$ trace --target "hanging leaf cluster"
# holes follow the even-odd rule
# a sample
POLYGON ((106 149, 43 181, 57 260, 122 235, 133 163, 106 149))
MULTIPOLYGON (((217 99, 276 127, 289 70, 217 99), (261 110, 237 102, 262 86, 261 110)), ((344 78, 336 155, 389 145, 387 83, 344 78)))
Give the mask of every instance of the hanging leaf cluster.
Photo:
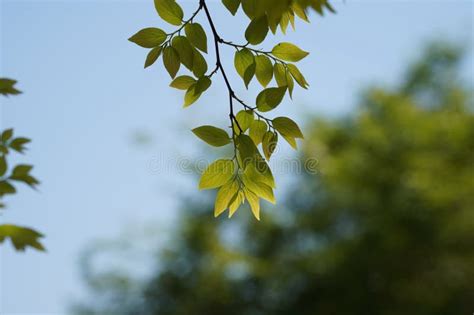
POLYGON ((309 53, 289 42, 282 42, 267 50, 258 49, 253 47, 264 42, 270 32, 274 34, 279 30, 285 34, 289 26, 295 29, 295 20, 299 19, 308 22, 308 9, 312 8, 322 16, 326 10, 334 11, 327 0, 222 0, 223 4, 233 16, 240 10, 251 20, 244 30, 245 43, 239 44, 223 39, 216 28, 209 9, 205 0, 197 0, 198 8, 186 20, 180 4, 174 0, 154 0, 155 9, 160 18, 176 28, 169 33, 158 27, 149 27, 141 30, 128 39, 141 47, 149 49, 145 62, 145 69, 161 58, 164 66, 171 78, 170 86, 184 92, 183 107, 192 106, 211 86, 215 75, 219 72, 227 88, 229 97, 229 124, 227 129, 206 125, 195 128, 192 133, 211 146, 218 147, 233 146, 233 156, 215 161, 203 172, 199 184, 199 189, 218 189, 215 204, 215 217, 227 211, 230 218, 246 201, 250 206, 252 213, 260 220, 260 199, 275 203, 274 191, 275 181, 268 163, 282 137, 295 150, 297 146, 296 139, 302 139, 303 135, 297 123, 287 117, 270 118, 265 115, 279 106, 287 96, 292 98, 296 84, 306 90, 309 85, 296 63, 307 57, 309 53), (225 46, 235 49, 234 62, 235 70, 241 78, 246 89, 255 80, 261 85, 262 89, 252 102, 246 102, 235 93, 221 59, 221 48, 225 46), (209 46, 213 46, 215 51, 215 67, 209 69, 206 57, 209 46), (201 12, 204 16, 207 22, 208 33, 195 19, 201 12))

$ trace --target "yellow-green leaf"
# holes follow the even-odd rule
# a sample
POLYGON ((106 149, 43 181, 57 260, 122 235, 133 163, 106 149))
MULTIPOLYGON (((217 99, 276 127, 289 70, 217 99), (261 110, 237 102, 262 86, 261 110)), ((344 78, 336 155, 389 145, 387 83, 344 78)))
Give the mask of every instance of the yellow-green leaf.
POLYGON ((166 69, 172 78, 174 78, 179 70, 180 68, 180 59, 178 54, 175 48, 169 46, 163 49, 163 62, 166 69))
POLYGON ((207 53, 207 36, 204 30, 200 24, 198 23, 190 23, 186 25, 185 30, 186 35, 192 45, 204 52, 207 53))
POLYGON ((255 61, 254 56, 250 50, 246 48, 236 52, 234 59, 234 65, 238 73, 243 79, 246 86, 247 86, 253 77, 255 73, 255 61))
POLYGON ((43 238, 42 234, 36 231, 29 228, 12 225, 6 224, 4 225, 0 225, 0 243, 2 243, 5 239, 9 238, 17 251, 24 251, 27 247, 31 247, 36 249, 40 251, 45 251, 45 249, 41 243, 39 242, 39 238, 43 238))
POLYGON ((178 26, 182 24, 183 16, 184 14, 182 9, 179 5, 175 0, 154 0, 155 7, 159 16, 164 20, 170 24, 178 26))
POLYGON ((235 169, 235 165, 233 160, 220 159, 216 161, 209 165, 202 175, 200 181, 199 185, 199 189, 211 189, 219 187, 225 184, 233 177, 235 169))
POLYGON ((278 87, 287 86, 286 71, 286 70, 285 66, 279 63, 276 63, 274 66, 274 74, 278 87))
POLYGON ((299 127, 294 121, 289 118, 285 117, 278 117, 274 119, 273 119, 272 123, 274 128, 282 135, 285 136, 289 136, 295 138, 304 138, 304 137, 299 127))
POLYGON ((231 202, 229 206, 229 218, 231 218, 233 216, 240 206, 242 204, 245 202, 245 196, 243 192, 241 191, 239 191, 236 195, 231 202))
POLYGON ((246 30, 245 35, 245 36, 247 40, 250 44, 255 45, 259 44, 264 41, 267 35, 269 30, 268 27, 268 23, 266 15, 263 15, 263 16, 253 19, 250 23, 246 30))
POLYGON ((172 43, 172 47, 175 49, 179 56, 180 62, 187 68, 191 70, 193 69, 193 49, 188 39, 184 36, 177 36, 173 38, 172 43))
POLYGON ((194 48, 193 51, 193 67, 192 71, 195 76, 199 78, 203 76, 207 71, 208 70, 208 66, 206 60, 198 50, 194 48))
POLYGON ((241 178, 246 188, 253 192, 254 193, 258 196, 272 203, 275 203, 275 199, 273 191, 273 189, 269 186, 261 182, 257 182, 255 178, 254 179, 254 174, 247 171, 251 168, 247 168, 244 172, 241 178))
POLYGON ((268 88, 259 93, 256 101, 258 110, 262 112, 266 112, 271 110, 278 106, 282 101, 287 89, 286 87, 280 87, 276 88, 268 88))
MULTIPOLYGON (((245 110, 244 110, 237 112, 236 119, 239 125, 243 132, 247 131, 254 120, 254 115, 253 111, 245 110)), ((234 124, 234 128, 236 132, 240 131, 238 127, 234 124)))
POLYGON ((277 134, 270 131, 267 131, 264 136, 263 139, 262 144, 262 148, 266 159, 269 160, 276 149, 277 144, 278 142, 278 138, 277 134))
POLYGON ((128 39, 138 45, 145 48, 152 48, 156 47, 160 45, 165 41, 167 37, 166 33, 162 30, 157 28, 146 28, 141 30, 128 39))
POLYGON ((263 55, 259 55, 255 57, 256 69, 256 75, 257 79, 263 87, 266 87, 271 81, 273 77, 273 68, 271 60, 267 56, 263 55))
POLYGON ((171 82, 170 87, 171 87, 182 90, 188 90, 191 86, 197 82, 193 77, 185 75, 177 77, 171 82))
POLYGON ((154 64, 159 57, 161 53, 162 49, 159 45, 158 47, 153 48, 148 54, 145 63, 144 68, 146 68, 154 64))
POLYGON ((260 204, 258 196, 252 192, 248 189, 244 188, 244 194, 246 198, 249 203, 251 210, 256 219, 260 221, 260 204))
POLYGON ((257 147, 263 140, 263 138, 268 128, 267 124, 264 121, 260 120, 254 120, 250 126, 249 135, 257 147))
POLYGON ((226 8, 230 11, 232 15, 235 15, 238 10, 239 7, 241 2, 240 0, 222 0, 222 1, 226 8))
POLYGON ((185 94, 184 100, 184 104, 183 106, 184 108, 188 107, 193 104, 200 98, 201 94, 202 93, 196 93, 196 84, 194 84, 190 86, 185 94))
POLYGON ((202 140, 211 145, 217 147, 225 146, 231 142, 231 140, 228 134, 225 130, 216 127, 210 126, 202 126, 192 130, 193 133, 202 140))
POLYGON ((273 48, 271 53, 276 57, 283 60, 288 61, 295 62, 299 61, 307 56, 309 53, 302 50, 294 44, 288 43, 284 42, 286 43, 281 43, 277 45, 273 48))
POLYGON ((229 182, 220 188, 216 196, 214 213, 215 217, 219 216, 221 214, 228 208, 230 203, 238 193, 239 189, 239 184, 236 180, 229 182))
POLYGON ((309 85, 305 78, 298 68, 295 65, 291 64, 286 65, 288 66, 289 71, 298 84, 302 87, 306 89, 309 85))

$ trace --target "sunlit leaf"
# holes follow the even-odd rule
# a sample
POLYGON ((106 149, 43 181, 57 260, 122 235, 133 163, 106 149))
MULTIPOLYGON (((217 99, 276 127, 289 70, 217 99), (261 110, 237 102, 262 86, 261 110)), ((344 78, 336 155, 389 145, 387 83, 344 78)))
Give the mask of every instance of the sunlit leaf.
POLYGON ((185 32, 187 37, 191 43, 193 45, 198 49, 206 53, 207 53, 207 36, 204 30, 200 24, 198 23, 188 23, 185 28, 185 32))
POLYGON ((272 49, 272 54, 276 57, 283 60, 288 61, 295 62, 299 61, 307 56, 309 53, 302 50, 298 47, 293 44, 289 43, 281 43, 277 45, 272 49))
POLYGON ((171 82, 170 86, 177 89, 184 90, 188 90, 191 86, 197 82, 194 78, 186 75, 184 75, 182 76, 177 77, 171 82))
POLYGON ((163 62, 166 69, 172 78, 174 78, 178 72, 180 68, 180 64, 181 64, 179 56, 175 48, 169 46, 163 49, 163 62))
POLYGON ((193 133, 202 140, 209 144, 213 146, 220 147, 229 144, 231 140, 227 132, 222 129, 216 127, 210 126, 202 126, 192 130, 193 133))
POLYGON ((165 21, 173 25, 180 26, 182 22, 184 14, 182 9, 179 5, 175 0, 154 0, 155 7, 160 17, 165 21))
POLYGON ((246 30, 245 35, 245 36, 247 40, 250 44, 255 45, 259 44, 264 41, 269 31, 267 17, 264 15, 262 16, 252 20, 246 30))
POLYGON ((17 251, 23 251, 29 247, 34 248, 40 251, 45 251, 44 246, 39 242, 39 238, 43 238, 42 234, 32 229, 13 225, 6 224, 4 225, 0 225, 0 243, 3 243, 6 239, 10 239, 10 240, 17 251))
POLYGON ((154 64, 161 54, 162 48, 160 46, 153 48, 148 54, 145 63, 144 68, 146 68, 154 64))
POLYGON ((156 47, 160 45, 165 41, 167 37, 166 33, 162 30, 158 28, 146 28, 141 30, 128 39, 132 42, 142 47, 147 48, 152 48, 156 47))
POLYGON ((227 183, 219 189, 219 190, 216 196, 214 212, 215 217, 219 216, 221 214, 228 208, 230 203, 232 200, 237 194, 239 190, 239 183, 235 180, 227 183))
POLYGON ((232 177, 234 175, 235 167, 234 161, 230 160, 221 159, 216 161, 209 165, 202 175, 199 184, 199 189, 211 189, 216 188, 222 186, 228 182, 232 177))
POLYGON ((266 112, 271 110, 278 106, 282 101, 287 89, 286 87, 279 87, 277 88, 268 88, 262 91, 257 97, 256 101, 258 110, 262 112, 266 112))
POLYGON ((255 57, 256 69, 255 71, 257 79, 263 87, 266 87, 271 81, 273 77, 273 67, 272 63, 268 57, 264 55, 259 55, 255 57))

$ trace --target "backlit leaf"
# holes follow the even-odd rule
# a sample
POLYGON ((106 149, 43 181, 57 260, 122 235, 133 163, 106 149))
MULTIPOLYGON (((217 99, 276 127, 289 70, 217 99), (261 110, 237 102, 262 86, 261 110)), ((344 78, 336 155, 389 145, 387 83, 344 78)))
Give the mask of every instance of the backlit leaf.
POLYGON ((235 15, 238 10, 239 7, 241 2, 240 0, 222 0, 222 1, 226 8, 230 11, 232 15, 235 15))
POLYGON ((45 249, 38 239, 43 237, 42 234, 34 230, 25 227, 21 227, 13 225, 0 225, 0 243, 2 243, 9 238, 16 250, 20 251, 24 251, 27 247, 31 247, 36 249, 40 251, 45 251, 45 249))
POLYGON ((230 181, 220 188, 216 196, 214 212, 215 217, 216 217, 223 213, 229 206, 229 205, 232 200, 237 194, 239 190, 239 184, 238 182, 234 180, 235 181, 230 181))
POLYGON ((211 126, 202 126, 192 130, 193 133, 202 140, 211 145, 216 147, 220 147, 229 144, 231 140, 228 134, 225 130, 211 126))
POLYGON ((176 51, 178 53, 180 62, 187 68, 191 70, 193 69, 193 60, 194 58, 193 53, 193 49, 188 39, 184 36, 177 36, 173 38, 172 42, 172 46, 176 51))
POLYGON ((179 56, 175 48, 169 46, 163 49, 163 62, 166 69, 172 78, 174 78, 179 70, 180 68, 180 64, 181 64, 179 56))
POLYGON ((268 27, 268 23, 266 15, 262 16, 252 20, 247 28, 245 33, 245 37, 250 44, 255 45, 259 44, 264 41, 267 35, 269 30, 268 27))
POLYGON ((133 42, 138 45, 145 48, 152 48, 156 47, 160 45, 165 41, 167 37, 166 33, 162 30, 157 28, 146 28, 141 30, 131 37, 130 36, 129 41, 133 42))
POLYGON ((175 0, 154 0, 155 7, 160 17, 167 22, 173 25, 178 26, 182 24, 183 16, 184 14, 182 8, 177 4, 175 0))
POLYGON ((185 32, 187 37, 191 43, 193 45, 200 50, 206 53, 207 53, 207 36, 204 30, 200 24, 198 23, 188 23, 185 28, 185 32))
POLYGON ((277 88, 268 88, 262 91, 258 96, 256 101, 258 110, 262 112, 266 112, 271 110, 278 106, 282 101, 287 89, 286 87, 279 87, 277 88))
POLYGON ((295 62, 299 61, 307 56, 309 53, 302 50, 298 47, 293 44, 289 43, 281 43, 277 45, 272 49, 272 54, 276 57, 283 60, 288 61, 295 62))
POLYGON ((146 68, 154 64, 161 54, 162 48, 160 46, 153 48, 148 54, 145 63, 144 68, 146 68))
POLYGON ((170 86, 177 89, 184 90, 188 90, 191 86, 197 82, 193 77, 185 75, 177 77, 171 82, 170 86))
POLYGON ((256 69, 256 75, 257 79, 263 87, 266 87, 271 81, 273 77, 273 67, 272 63, 268 57, 264 55, 259 55, 255 57, 256 69))
POLYGON ((199 189, 211 189, 219 187, 225 184, 231 179, 234 174, 235 169, 235 165, 233 160, 220 159, 216 161, 209 165, 202 175, 200 181, 199 185, 199 189))
POLYGON ((263 140, 263 138, 268 128, 267 124, 264 121, 260 120, 254 120, 250 126, 249 135, 255 144, 255 145, 259 145, 263 140))

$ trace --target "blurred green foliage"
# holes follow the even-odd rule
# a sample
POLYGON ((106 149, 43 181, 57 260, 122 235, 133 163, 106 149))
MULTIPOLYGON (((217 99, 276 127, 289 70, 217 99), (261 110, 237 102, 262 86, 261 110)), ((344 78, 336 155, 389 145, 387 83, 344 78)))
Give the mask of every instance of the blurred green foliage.
POLYGON ((310 125, 302 162, 315 157, 320 161, 318 174, 298 175, 298 184, 287 203, 287 209, 274 209, 272 217, 264 210, 262 221, 257 224, 241 215, 238 221, 210 220, 207 214, 209 204, 186 212, 176 235, 155 258, 154 271, 149 277, 139 278, 125 272, 114 272, 106 268, 97 270, 94 261, 95 255, 107 253, 106 247, 90 251, 83 258, 83 274, 92 296, 88 302, 78 304, 73 308, 76 314, 130 314, 185 315, 194 314, 217 315, 298 314, 423 315, 472 314, 474 294, 474 119, 471 93, 457 77, 462 54, 457 48, 437 44, 430 47, 417 64, 413 65, 400 85, 392 90, 373 88, 367 90, 357 111, 347 118, 338 120, 316 120, 310 125))

